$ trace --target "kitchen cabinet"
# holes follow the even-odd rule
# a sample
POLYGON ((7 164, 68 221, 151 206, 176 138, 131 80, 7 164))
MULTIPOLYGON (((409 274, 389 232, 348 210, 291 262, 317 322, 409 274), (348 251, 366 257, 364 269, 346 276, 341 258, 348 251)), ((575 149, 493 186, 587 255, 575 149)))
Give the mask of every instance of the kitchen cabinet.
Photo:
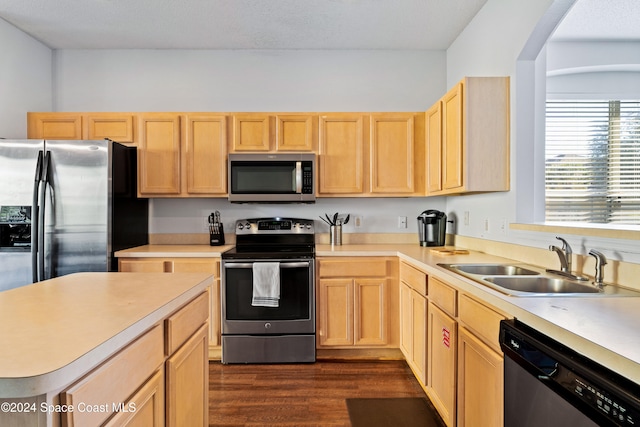
POLYGON ((281 152, 286 152, 290 151, 297 152, 312 152, 317 149, 318 133, 318 115, 290 113, 292 114, 277 114, 275 118, 276 128, 275 133, 276 147, 276 151, 281 152))
POLYGON ((233 129, 231 152, 246 152, 269 151, 271 147, 273 138, 272 132, 273 128, 272 122, 274 117, 268 114, 256 113, 246 113, 232 115, 233 129))
POLYGON ((319 121, 319 196, 346 197, 362 196, 376 197, 424 195, 424 115, 411 113, 378 113, 374 114, 354 113, 321 114, 319 121))
POLYGON ((149 197, 218 197, 227 195, 227 175, 226 171, 227 153, 227 117, 223 115, 207 114, 146 113, 140 114, 139 161, 139 195, 149 197))
POLYGON ((365 117, 361 114, 346 114, 329 114, 321 115, 319 119, 318 192, 318 196, 343 196, 361 194, 364 190, 365 142, 365 117))
POLYGON ((208 304, 208 291, 200 294, 164 320, 164 326, 157 325, 60 394, 60 403, 80 409, 87 405, 95 410, 79 410, 61 413, 62 426, 101 425, 107 420, 107 425, 192 426, 208 426, 208 360, 207 356, 208 304))
POLYGON ((186 114, 186 134, 184 140, 183 150, 182 181, 182 194, 188 196, 225 196, 227 192, 227 117, 223 115, 209 114, 186 114))
POLYGON ((27 117, 27 137, 32 139, 89 140, 109 139, 126 144, 136 144, 135 132, 136 116, 132 113, 86 113, 28 112, 27 117))
POLYGON ((427 384, 427 345, 428 305, 426 296, 427 282, 427 275, 409 264, 401 261, 399 267, 400 289, 400 348, 415 376, 424 388, 427 384))
POLYGON ((427 182, 427 195, 458 194, 509 190, 509 135, 510 131, 509 84, 509 77, 466 77, 457 84, 425 113, 426 126, 427 182))
POLYGON ((370 186, 369 191, 374 195, 405 195, 424 194, 424 115, 409 113, 386 113, 382 114, 371 114, 370 119, 370 186))
POLYGON ((170 113, 144 113, 139 116, 140 128, 139 145, 139 163, 138 167, 139 181, 139 196, 179 195, 181 191, 181 115, 170 113))
POLYGON ((317 284, 317 344, 319 348, 326 347, 380 347, 398 345, 395 331, 398 323, 390 320, 390 313, 397 313, 398 296, 397 280, 392 280, 398 267, 394 258, 362 258, 350 259, 342 258, 317 258, 318 279, 317 284))
POLYGON ((462 427, 467 426, 493 427, 503 425, 503 369, 504 357, 500 349, 498 338, 500 321, 508 317, 488 306, 462 293, 460 300, 460 326, 458 357, 458 426, 462 427))
POLYGON ((457 323, 455 318, 457 305, 457 291, 436 278, 431 277, 429 281, 429 306, 428 361, 428 393, 434 405, 447 425, 452 427, 456 425, 456 369, 457 323))
POLYGON ((209 273, 215 276, 211 291, 209 293, 209 305, 210 315, 208 339, 209 344, 208 353, 210 359, 219 359, 221 350, 220 276, 220 258, 216 257, 188 257, 184 258, 180 257, 169 257, 165 258, 159 257, 138 257, 124 258, 118 260, 119 272, 162 272, 166 273, 181 272, 198 272, 209 273))

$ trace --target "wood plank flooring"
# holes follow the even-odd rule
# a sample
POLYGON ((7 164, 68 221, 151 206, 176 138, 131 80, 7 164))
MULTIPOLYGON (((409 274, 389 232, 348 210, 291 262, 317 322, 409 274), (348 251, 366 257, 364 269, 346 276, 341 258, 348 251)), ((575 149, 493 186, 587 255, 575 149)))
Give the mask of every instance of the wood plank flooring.
POLYGON ((359 397, 423 397, 426 396, 405 361, 321 361, 311 364, 241 365, 223 365, 218 362, 210 362, 209 409, 209 426, 350 426, 345 399, 359 397))

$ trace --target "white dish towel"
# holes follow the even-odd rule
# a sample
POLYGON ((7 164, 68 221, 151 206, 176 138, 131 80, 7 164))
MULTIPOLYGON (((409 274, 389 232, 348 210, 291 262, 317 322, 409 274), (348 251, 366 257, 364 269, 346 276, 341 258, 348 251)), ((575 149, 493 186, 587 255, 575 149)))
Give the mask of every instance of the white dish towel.
POLYGON ((252 306, 275 307, 279 307, 280 291, 280 264, 277 262, 254 262, 252 267, 253 273, 253 291, 252 306))

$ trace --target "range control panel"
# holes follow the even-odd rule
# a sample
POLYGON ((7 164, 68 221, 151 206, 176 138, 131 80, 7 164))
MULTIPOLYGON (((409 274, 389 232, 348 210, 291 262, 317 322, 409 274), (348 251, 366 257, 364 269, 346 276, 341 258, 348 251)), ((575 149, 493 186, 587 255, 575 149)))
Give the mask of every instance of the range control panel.
POLYGON ((257 234, 314 234, 314 221, 306 219, 282 218, 260 218, 258 219, 244 219, 236 221, 236 235, 257 234))

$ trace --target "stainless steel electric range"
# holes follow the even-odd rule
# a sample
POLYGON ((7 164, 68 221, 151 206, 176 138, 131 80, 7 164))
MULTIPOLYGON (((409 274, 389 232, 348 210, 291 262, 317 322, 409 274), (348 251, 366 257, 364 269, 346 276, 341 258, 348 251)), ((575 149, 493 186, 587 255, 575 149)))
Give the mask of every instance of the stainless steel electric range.
POLYGON ((315 236, 313 220, 275 217, 237 220, 235 225, 236 247, 222 254, 221 285, 222 363, 294 363, 315 361, 315 236))

